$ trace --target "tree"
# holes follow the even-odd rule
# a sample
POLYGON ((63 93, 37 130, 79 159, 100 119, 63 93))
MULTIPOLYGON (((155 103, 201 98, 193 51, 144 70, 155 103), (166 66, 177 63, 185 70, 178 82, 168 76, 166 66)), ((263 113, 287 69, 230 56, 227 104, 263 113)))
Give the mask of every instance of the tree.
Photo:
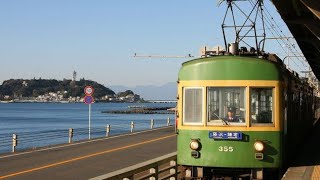
POLYGON ((82 79, 80 81, 76 81, 75 84, 70 84, 71 80, 64 79, 63 81, 42 79, 37 79, 26 80, 20 79, 12 79, 4 81, 2 85, 0 85, 0 94, 2 98, 6 95, 13 97, 21 97, 19 96, 28 97, 32 97, 30 96, 36 97, 40 95, 48 94, 50 92, 55 92, 60 91, 62 92, 67 91, 68 93, 63 95, 65 97, 78 97, 76 96, 83 97, 85 95, 83 91, 84 87, 89 85, 95 88, 94 97, 98 99, 103 97, 107 95, 115 95, 114 91, 94 81, 82 79))
POLYGON ((119 97, 126 97, 128 95, 134 95, 134 92, 130 90, 127 90, 123 92, 120 92, 116 95, 119 97))

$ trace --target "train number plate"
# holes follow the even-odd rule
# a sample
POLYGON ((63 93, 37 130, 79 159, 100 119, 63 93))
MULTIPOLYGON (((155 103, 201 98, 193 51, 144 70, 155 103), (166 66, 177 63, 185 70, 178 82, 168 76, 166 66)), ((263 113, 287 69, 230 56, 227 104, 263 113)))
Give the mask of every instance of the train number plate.
POLYGON ((242 140, 242 133, 240 132, 230 132, 214 131, 210 131, 209 134, 209 138, 214 139, 227 139, 242 140))
POLYGON ((234 150, 235 149, 231 146, 219 146, 218 149, 220 152, 233 152, 234 150))

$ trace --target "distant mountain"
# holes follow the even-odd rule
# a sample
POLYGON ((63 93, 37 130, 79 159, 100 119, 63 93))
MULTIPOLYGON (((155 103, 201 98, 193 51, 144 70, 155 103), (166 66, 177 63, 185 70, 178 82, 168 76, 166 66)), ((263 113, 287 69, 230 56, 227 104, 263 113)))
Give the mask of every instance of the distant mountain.
POLYGON ((175 100, 177 95, 177 83, 173 82, 169 82, 161 86, 148 85, 144 86, 129 87, 123 86, 109 86, 109 88, 113 90, 115 92, 122 92, 129 89, 133 91, 135 94, 139 94, 141 98, 142 98, 146 100, 175 100))

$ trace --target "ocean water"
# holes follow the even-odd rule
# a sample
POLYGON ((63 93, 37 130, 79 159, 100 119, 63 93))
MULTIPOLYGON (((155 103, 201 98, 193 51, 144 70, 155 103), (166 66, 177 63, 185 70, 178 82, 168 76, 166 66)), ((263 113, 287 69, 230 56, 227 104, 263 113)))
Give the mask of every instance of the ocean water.
MULTIPOLYGON (((2 104, 0 102, 0 153, 11 151, 12 143, 12 134, 18 134, 18 143, 17 150, 21 150, 31 148, 37 148, 43 146, 68 142, 68 133, 69 128, 74 128, 74 134, 73 141, 88 139, 89 115, 89 105, 82 103, 12 103, 2 104)), ((91 138, 100 137, 105 136, 105 128, 108 124, 111 125, 111 134, 129 133, 131 121, 135 122, 135 129, 136 131, 150 128, 150 120, 154 119, 155 123, 155 127, 165 126, 167 122, 167 118, 171 118, 171 124, 174 124, 174 114, 116 114, 102 113, 102 111, 119 110, 123 110, 128 109, 128 106, 162 107, 175 107, 175 103, 141 103, 137 104, 133 103, 95 103, 91 105, 91 138)))

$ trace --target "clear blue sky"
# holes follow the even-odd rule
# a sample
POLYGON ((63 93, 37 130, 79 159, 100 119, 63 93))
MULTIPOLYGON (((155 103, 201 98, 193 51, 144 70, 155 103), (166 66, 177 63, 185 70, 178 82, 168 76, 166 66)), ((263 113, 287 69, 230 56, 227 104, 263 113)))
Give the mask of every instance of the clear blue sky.
MULTIPOLYGON (((78 73, 78 78, 91 79, 107 86, 112 85, 124 85, 128 86, 143 85, 159 85, 176 81, 179 68, 186 59, 135 59, 131 57, 135 54, 182 55, 198 55, 200 47, 205 45, 214 46, 218 44, 224 45, 220 26, 226 6, 217 7, 217 0, 203 0, 199 1, 191 0, 118 0, 114 1, 108 0, 12 0, 0 2, 0 60, 1 64, 0 83, 4 80, 21 78, 28 79, 32 78, 55 79, 61 80, 64 78, 71 79, 73 69, 78 73)), ((265 5, 286 33, 287 28, 279 17, 270 1, 266 0, 265 5)))

